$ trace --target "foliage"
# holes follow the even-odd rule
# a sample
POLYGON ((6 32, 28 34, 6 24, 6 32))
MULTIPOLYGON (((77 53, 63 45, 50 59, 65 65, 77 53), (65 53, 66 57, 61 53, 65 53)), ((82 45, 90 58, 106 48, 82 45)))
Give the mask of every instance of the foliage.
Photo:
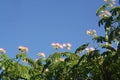
MULTIPOLYGON (((92 38, 94 39, 101 49, 96 48, 94 49, 88 49, 89 45, 89 43, 84 44, 79 47, 74 51, 76 52, 55 52, 52 54, 47 58, 44 57, 46 56, 42 53, 39 53, 38 56, 40 57, 36 60, 32 60, 34 59, 28 57, 27 54, 28 48, 21 46, 19 47, 19 51, 20 51, 16 56, 16 57, 11 59, 3 52, 5 52, 4 49, 0 48, 0 79, 3 80, 120 80, 120 55, 120 7, 118 6, 114 6, 112 7, 111 8, 109 3, 107 3, 105 4, 97 10, 96 15, 98 16, 102 14, 102 16, 99 21, 98 24, 99 26, 103 26, 105 31, 105 36, 96 36, 92 38), (115 48, 114 46, 116 45, 117 47, 115 48), (103 12, 106 11, 105 13, 103 12), (109 6, 109 10, 108 8, 109 6)), ((60 44, 57 43, 52 46, 57 49, 59 48, 63 48, 61 44, 60 44)), ((68 49, 70 49, 71 45, 69 43, 68 45, 64 44, 64 46, 68 49)))

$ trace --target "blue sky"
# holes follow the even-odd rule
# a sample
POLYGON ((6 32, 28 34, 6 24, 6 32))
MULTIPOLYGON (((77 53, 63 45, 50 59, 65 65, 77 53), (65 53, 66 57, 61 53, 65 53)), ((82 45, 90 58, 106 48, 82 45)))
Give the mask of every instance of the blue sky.
POLYGON ((99 28, 97 24, 99 19, 95 14, 97 9, 103 4, 103 0, 0 0, 0 47, 6 49, 7 53, 10 57, 15 57, 16 53, 18 53, 18 46, 21 45, 29 47, 29 56, 34 58, 38 52, 44 52, 47 56, 54 52, 55 50, 49 45, 53 42, 66 43, 68 42, 72 44, 72 48, 71 50, 72 52, 79 46, 87 42, 91 42, 91 37, 86 35, 86 30, 91 29, 96 29, 98 34, 102 34, 103 32, 102 28, 99 28))

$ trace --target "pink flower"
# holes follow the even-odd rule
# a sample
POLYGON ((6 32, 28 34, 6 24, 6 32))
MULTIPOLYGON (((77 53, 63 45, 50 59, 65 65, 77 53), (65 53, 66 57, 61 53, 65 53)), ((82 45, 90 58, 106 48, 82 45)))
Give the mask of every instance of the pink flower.
POLYGON ((111 13, 109 11, 105 10, 103 13, 104 15, 111 16, 111 13))
POLYGON ((53 47, 54 48, 56 49, 63 48, 63 45, 59 43, 53 43, 51 44, 53 47))
POLYGON ((69 47, 71 47, 71 44, 69 43, 65 44, 69 47))
POLYGON ((66 49, 69 50, 71 49, 71 44, 69 43, 66 44, 66 49))
POLYGON ((53 48, 58 49, 60 44, 58 43, 52 43, 51 46, 52 44, 53 48))
POLYGON ((65 48, 69 50, 71 49, 71 44, 69 43, 66 44, 64 43, 65 44, 55 43, 50 44, 54 47, 53 48, 57 49, 62 48, 62 49, 65 48))
POLYGON ((86 34, 91 35, 92 34, 91 30, 87 30, 86 33, 86 34))
POLYGON ((106 11, 101 11, 101 14, 99 15, 100 19, 104 17, 108 17, 112 15, 111 14, 109 11, 105 10, 106 11))
POLYGON ((88 30, 85 32, 89 35, 94 36, 92 37, 97 37, 96 30, 94 29, 92 30, 88 30))
POLYGON ((96 33, 96 30, 94 28, 93 32, 96 33))
POLYGON ((84 49, 87 51, 89 51, 89 48, 84 49))
POLYGON ((2 48, 0 48, 0 52, 2 53, 6 53, 6 50, 2 48))
POLYGON ((68 46, 64 43, 63 46, 64 47, 68 46))
POLYGON ((29 47, 19 46, 18 48, 20 52, 28 52, 29 49, 27 48, 29 47))
POLYGON ((64 48, 63 45, 58 45, 60 46, 58 47, 63 49, 64 48))
POLYGON ((64 61, 64 58, 59 58, 59 61, 64 61))
POLYGON ((84 49, 88 52, 93 51, 96 49, 92 47, 84 49))
POLYGON ((90 51, 94 51, 96 49, 92 47, 91 46, 90 51))
POLYGON ((49 70, 50 69, 46 68, 45 71, 48 72, 49 70))
POLYGON ((45 54, 43 52, 39 52, 37 55, 45 58, 45 54))

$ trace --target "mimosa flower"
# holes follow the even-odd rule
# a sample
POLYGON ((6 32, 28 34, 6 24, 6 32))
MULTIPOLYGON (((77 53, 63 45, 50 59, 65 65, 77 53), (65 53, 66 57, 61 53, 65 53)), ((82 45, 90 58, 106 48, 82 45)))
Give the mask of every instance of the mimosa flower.
POLYGON ((96 30, 94 28, 93 32, 96 33, 96 30))
POLYGON ((96 49, 92 47, 84 49, 88 52, 93 51, 96 49))
POLYGON ((90 51, 94 51, 96 49, 92 47, 91 46, 90 51))
POLYGON ((53 48, 57 49, 62 48, 60 49, 66 48, 68 50, 72 49, 71 48, 71 44, 69 43, 66 44, 64 43, 65 44, 55 43, 50 44, 54 47, 53 48))
POLYGON ((62 48, 64 48, 62 47, 64 46, 59 43, 52 43, 51 46, 52 44, 53 48, 57 49, 62 48))
POLYGON ((91 35, 92 34, 91 30, 87 30, 86 33, 86 34, 91 35))
POLYGON ((104 0, 104 2, 109 2, 107 3, 115 4, 115 0, 104 0))
POLYGON ((45 71, 48 72, 49 70, 50 69, 46 68, 45 71))
POLYGON ((87 51, 89 51, 89 48, 84 49, 87 51))
POLYGON ((100 13, 99 17, 101 20, 103 17, 107 17, 111 16, 111 13, 109 11, 105 10, 106 11, 101 11, 101 15, 100 13))
POLYGON ((59 47, 63 49, 64 48, 63 45, 59 45, 59 47))
POLYGON ((2 53, 6 53, 6 50, 2 48, 0 48, 0 52, 2 53))
POLYGON ((90 35, 94 37, 97 37, 96 30, 94 29, 92 30, 88 30, 86 31, 87 35, 90 35))
POLYGON ((63 47, 66 47, 68 45, 64 44, 63 43, 63 47))
POLYGON ((51 46, 52 44, 53 48, 58 49, 59 47, 59 43, 52 43, 51 46))
POLYGON ((68 46, 66 47, 71 47, 71 44, 69 43, 65 44, 68 46))
POLYGON ((45 58, 45 54, 43 52, 39 52, 37 55, 45 58))
POLYGON ((104 15, 111 16, 111 13, 109 11, 105 10, 103 13, 104 15))
POLYGON ((66 49, 69 50, 71 49, 71 44, 69 43, 66 44, 66 49))
POLYGON ((59 58, 59 61, 64 61, 64 58, 59 58))
POLYGON ((23 46, 19 46, 18 48, 20 52, 28 52, 29 49, 28 48, 23 46))

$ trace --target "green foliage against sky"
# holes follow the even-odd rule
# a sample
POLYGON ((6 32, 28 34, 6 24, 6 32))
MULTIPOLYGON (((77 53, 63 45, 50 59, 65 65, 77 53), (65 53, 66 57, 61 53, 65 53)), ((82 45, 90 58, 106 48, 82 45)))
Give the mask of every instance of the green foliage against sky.
POLYGON ((120 80, 120 32, 120 9, 119 5, 115 6, 115 1, 113 0, 104 0, 105 2, 105 4, 97 10, 96 15, 101 18, 100 19, 98 23, 98 24, 100 27, 104 27, 105 32, 105 36, 100 36, 96 34, 96 30, 89 30, 88 29, 87 34, 92 36, 93 42, 94 40, 96 44, 93 45, 95 46, 89 47, 91 43, 86 43, 77 48, 75 52, 69 52, 71 45, 70 43, 64 44, 56 43, 52 43, 52 45, 55 50, 55 52, 50 55, 46 58, 44 53, 38 53, 38 58, 35 60, 32 59, 27 56, 28 48, 23 46, 19 46, 19 52, 16 56, 15 58, 9 58, 6 53, 6 51, 2 48, 0 48, 0 79, 3 80, 120 80), (61 53, 58 49, 61 48, 65 48, 68 50, 66 51, 61 51, 61 53), (97 46, 99 47, 94 47, 97 46))

